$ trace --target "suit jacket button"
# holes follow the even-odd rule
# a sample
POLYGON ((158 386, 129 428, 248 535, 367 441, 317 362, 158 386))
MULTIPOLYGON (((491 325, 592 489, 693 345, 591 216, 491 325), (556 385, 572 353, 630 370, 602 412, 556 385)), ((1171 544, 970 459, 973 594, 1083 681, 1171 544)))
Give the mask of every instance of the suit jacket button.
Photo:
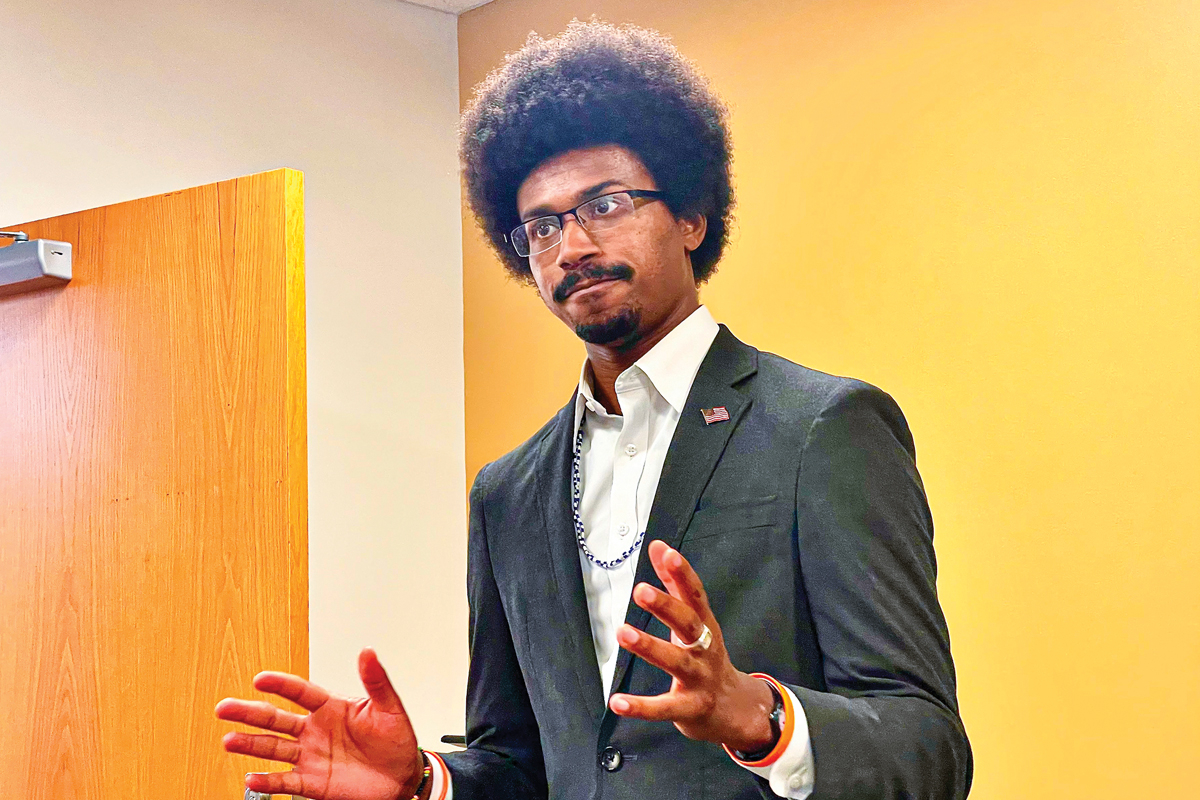
POLYGON ((623 757, 621 751, 614 747, 608 746, 600 753, 600 764, 605 771, 614 772, 621 768, 623 761, 623 757))

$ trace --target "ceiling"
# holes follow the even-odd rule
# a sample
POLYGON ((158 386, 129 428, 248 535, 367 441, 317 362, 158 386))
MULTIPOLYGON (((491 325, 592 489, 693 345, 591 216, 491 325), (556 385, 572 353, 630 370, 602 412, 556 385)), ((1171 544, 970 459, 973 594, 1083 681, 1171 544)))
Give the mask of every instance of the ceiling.
POLYGON ((408 2, 425 7, 456 14, 460 14, 464 12, 484 5, 491 0, 405 0, 408 2))

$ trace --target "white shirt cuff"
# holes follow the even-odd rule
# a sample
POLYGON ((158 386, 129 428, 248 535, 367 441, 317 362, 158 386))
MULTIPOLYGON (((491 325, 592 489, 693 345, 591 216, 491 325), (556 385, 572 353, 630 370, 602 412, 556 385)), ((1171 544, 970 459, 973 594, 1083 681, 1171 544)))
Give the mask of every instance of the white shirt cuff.
POLYGON ((425 751, 429 759, 431 767, 431 787, 430 800, 453 800, 453 792, 450 772, 444 761, 436 752, 425 751))
POLYGON ((734 759, 739 764, 751 772, 767 780, 773 793, 780 797, 792 800, 804 800, 812 793, 815 783, 815 768, 809 729, 804 709, 794 694, 785 685, 772 681, 781 692, 786 694, 785 706, 789 707, 794 718, 790 738, 784 745, 784 749, 771 764, 760 766, 734 759))

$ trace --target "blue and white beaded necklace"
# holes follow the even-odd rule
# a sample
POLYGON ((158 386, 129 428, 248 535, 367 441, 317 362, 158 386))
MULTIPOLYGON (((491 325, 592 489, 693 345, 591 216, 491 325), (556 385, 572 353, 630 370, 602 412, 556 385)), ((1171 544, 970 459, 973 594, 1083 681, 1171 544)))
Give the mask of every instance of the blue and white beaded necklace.
POLYGON ((641 545, 645 536, 645 531, 640 532, 634 542, 622 555, 615 559, 607 561, 597 558, 587 546, 584 526, 580 516, 581 486, 580 469, 582 444, 584 435, 582 421, 574 444, 572 466, 572 506, 574 525, 578 546, 586 558, 594 565, 607 570, 615 569, 627 560, 641 545))

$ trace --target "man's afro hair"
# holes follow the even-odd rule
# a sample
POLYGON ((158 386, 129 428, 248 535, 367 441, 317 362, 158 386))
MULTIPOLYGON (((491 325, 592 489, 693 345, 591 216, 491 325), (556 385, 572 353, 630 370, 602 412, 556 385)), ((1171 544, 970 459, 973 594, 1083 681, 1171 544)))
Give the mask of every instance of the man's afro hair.
POLYGON ((676 217, 703 214, 708 222, 704 242, 690 255, 697 283, 711 278, 727 241, 732 216, 731 151, 726 108, 696 68, 663 35, 636 27, 574 20, 561 35, 545 40, 532 33, 522 48, 512 54, 480 84, 460 123, 460 151, 468 200, 479 223, 509 271, 521 281, 533 282, 529 267, 504 238, 520 222, 516 207, 517 189, 533 169, 548 158, 570 150, 606 144, 621 145, 637 155, 665 194, 666 203, 676 217))

